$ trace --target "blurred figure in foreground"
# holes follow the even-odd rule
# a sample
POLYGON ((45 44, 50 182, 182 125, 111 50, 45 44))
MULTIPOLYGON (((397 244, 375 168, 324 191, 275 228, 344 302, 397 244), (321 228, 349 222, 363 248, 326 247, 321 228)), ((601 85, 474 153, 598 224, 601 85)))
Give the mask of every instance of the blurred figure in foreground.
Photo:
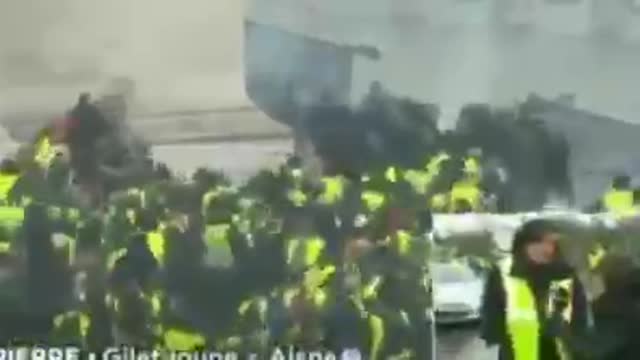
POLYGON ((631 179, 628 175, 625 174, 619 175, 614 178, 611 184, 611 188, 604 194, 602 198, 594 207, 596 211, 600 211, 609 212, 621 216, 632 215, 634 212, 634 193, 631 184, 631 179))
POLYGON ((558 248, 559 232, 551 221, 538 219, 526 223, 517 231, 513 242, 512 257, 493 270, 488 277, 482 311, 483 321, 481 336, 489 346, 499 345, 499 360, 523 359, 542 360, 562 360, 571 358, 562 340, 547 330, 546 320, 558 314, 576 331, 583 331, 587 324, 587 300, 582 286, 573 269, 564 262, 558 248))
POLYGON ((602 260, 598 269, 605 285, 605 292, 593 302, 594 328, 586 332, 577 332, 560 317, 554 316, 550 321, 548 327, 553 334, 561 338, 580 359, 619 360, 626 360, 637 359, 640 352, 640 343, 637 336, 640 332, 640 270, 628 257, 616 255, 609 255, 602 260))

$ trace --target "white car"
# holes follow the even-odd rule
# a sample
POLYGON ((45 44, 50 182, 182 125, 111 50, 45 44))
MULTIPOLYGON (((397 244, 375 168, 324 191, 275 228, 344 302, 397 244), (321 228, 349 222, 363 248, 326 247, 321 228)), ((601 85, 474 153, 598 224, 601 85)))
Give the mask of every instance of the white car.
POLYGON ((454 262, 432 263, 430 267, 433 291, 433 301, 436 323, 441 324, 460 324, 480 321, 482 300, 484 289, 484 278, 483 274, 475 271, 465 262, 454 262))

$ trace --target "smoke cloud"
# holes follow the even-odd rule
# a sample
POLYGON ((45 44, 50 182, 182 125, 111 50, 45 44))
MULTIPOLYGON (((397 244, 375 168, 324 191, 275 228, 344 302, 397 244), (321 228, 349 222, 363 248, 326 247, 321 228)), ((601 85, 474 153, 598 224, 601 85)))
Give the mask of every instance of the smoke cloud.
MULTIPOLYGON (((640 23, 629 10, 602 5, 617 2, 597 1, 592 9, 587 0, 577 7, 570 2, 531 1, 535 18, 530 19, 534 31, 521 34, 500 30, 496 21, 503 15, 503 0, 454 2, 449 0, 415 1, 261 0, 249 0, 250 15, 277 24, 298 24, 298 30, 312 36, 323 35, 338 41, 377 46, 382 52, 382 60, 373 63, 368 60, 357 61, 354 68, 353 99, 359 100, 374 80, 379 80, 393 92, 441 105, 445 114, 455 114, 460 105, 475 100, 508 105, 532 91, 551 98, 565 93, 576 93, 577 105, 633 121, 640 113, 640 102, 636 89, 640 76, 640 51, 623 41, 617 44, 587 34, 595 27, 633 33, 640 23)), ((135 81, 139 111, 155 111, 242 106, 248 104, 243 81, 243 21, 248 6, 241 0, 191 0, 187 2, 140 0, 65 0, 49 1, 27 0, 0 0, 0 104, 3 110, 47 105, 56 108, 69 105, 80 90, 101 91, 114 77, 128 77, 135 81)))

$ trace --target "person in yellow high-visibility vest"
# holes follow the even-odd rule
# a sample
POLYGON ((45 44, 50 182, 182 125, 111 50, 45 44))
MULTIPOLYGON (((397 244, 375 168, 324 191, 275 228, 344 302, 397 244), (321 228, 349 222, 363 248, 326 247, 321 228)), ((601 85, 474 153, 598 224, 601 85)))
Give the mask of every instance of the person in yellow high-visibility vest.
POLYGON ((10 200, 10 195, 14 187, 20 176, 19 168, 15 162, 9 159, 4 159, 0 165, 0 204, 7 204, 10 200))
POLYGON ((621 175, 614 178, 611 188, 605 193, 602 199, 602 208, 607 212, 613 213, 618 216, 629 216, 637 212, 634 206, 634 194, 631 185, 631 180, 629 176, 621 175))
POLYGON ((450 194, 450 198, 448 202, 449 208, 449 212, 456 213, 467 210, 471 212, 478 212, 482 211, 483 205, 483 193, 478 183, 472 178, 468 177, 453 184, 450 194))
POLYGON ((35 143, 34 148, 34 161, 44 169, 46 169, 49 167, 56 155, 56 151, 51 140, 51 138, 48 133, 44 132, 40 137, 35 143))
POLYGON ((555 224, 550 220, 538 219, 526 223, 516 231, 512 245, 511 256, 505 259, 492 269, 486 282, 482 308, 483 325, 481 329, 481 337, 490 346, 499 345, 499 359, 528 360, 570 360, 574 358, 563 340, 548 331, 549 322, 560 316, 575 329, 586 330, 588 323, 588 308, 586 295, 583 287, 575 272, 562 257, 559 248, 560 233, 555 224))
POLYGON ((327 244, 325 239, 317 233, 313 221, 306 215, 299 215, 293 220, 291 228, 285 238, 285 258, 287 266, 291 274, 299 274, 313 266, 321 265, 325 262, 327 254, 327 244))
POLYGON ((344 177, 340 176, 323 176, 322 181, 324 188, 319 197, 320 203, 327 205, 334 205, 343 199, 345 190, 345 185, 346 181, 344 177))
POLYGON ((163 348, 164 348, 170 351, 195 351, 203 349, 207 343, 207 339, 202 334, 188 326, 184 326, 178 322, 176 322, 177 325, 168 326, 163 335, 163 348))
POLYGON ((388 200, 387 181, 384 176, 379 175, 375 176, 363 175, 360 182, 361 186, 360 190, 360 199, 362 207, 365 213, 369 215, 375 213, 384 207, 388 200))
POLYGON ((73 345, 83 348, 87 347, 87 339, 91 325, 91 317, 84 311, 71 310, 56 315, 53 320, 54 329, 53 332, 53 342, 59 346, 66 346, 73 345))

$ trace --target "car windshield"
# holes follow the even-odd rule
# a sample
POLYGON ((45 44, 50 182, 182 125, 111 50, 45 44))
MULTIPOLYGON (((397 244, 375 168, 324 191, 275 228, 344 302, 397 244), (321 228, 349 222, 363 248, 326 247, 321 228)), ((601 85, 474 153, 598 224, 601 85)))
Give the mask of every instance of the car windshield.
POLYGON ((475 278, 473 271, 467 267, 459 265, 451 264, 437 264, 432 266, 432 274, 433 278, 436 283, 457 283, 473 281, 475 278))

